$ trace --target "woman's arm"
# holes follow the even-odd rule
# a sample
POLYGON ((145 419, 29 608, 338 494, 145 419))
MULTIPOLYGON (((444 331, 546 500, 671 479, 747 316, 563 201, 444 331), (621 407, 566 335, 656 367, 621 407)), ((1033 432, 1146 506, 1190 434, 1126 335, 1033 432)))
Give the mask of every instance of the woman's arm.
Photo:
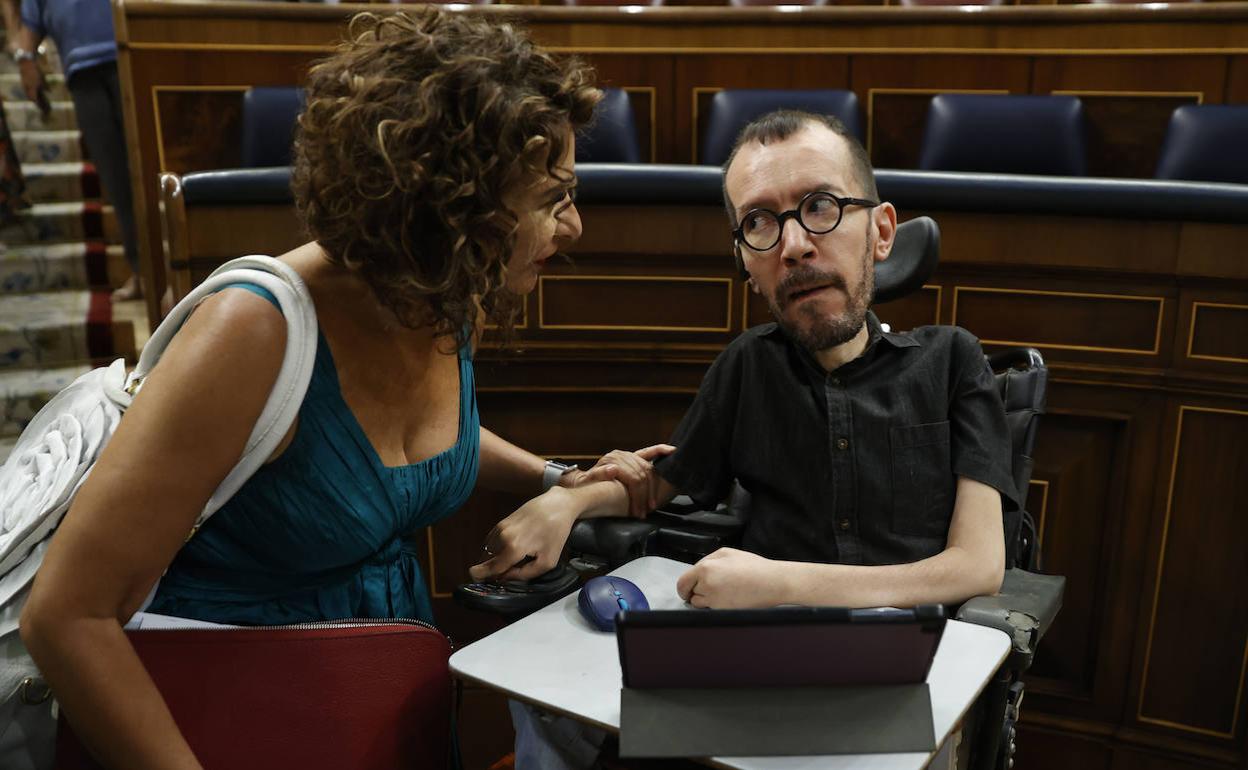
POLYGON ((133 402, 53 538, 21 617, 21 636, 81 739, 106 766, 122 768, 199 768, 198 763, 122 630, 122 625, 136 610, 183 544, 208 497, 237 461, 279 372, 286 339, 285 323, 279 311, 265 300, 245 290, 227 291, 207 299, 175 338, 133 402))
POLYGON ((628 495, 622 484, 616 481, 592 482, 572 489, 555 487, 534 498, 496 525, 487 538, 486 546, 492 558, 469 569, 473 580, 528 580, 555 567, 573 525, 578 519, 605 516, 625 516, 628 509, 628 495), (530 556, 532 561, 520 563, 530 556))
MULTIPOLYGON (((631 452, 615 450, 605 456, 589 471, 573 470, 563 475, 558 483, 560 487, 571 488, 602 481, 615 480, 621 482, 628 494, 628 504, 624 511, 613 515, 642 517, 656 506, 652 488, 657 478, 653 472, 651 461, 672 451, 673 447, 663 443, 631 452)), ((507 441, 482 426, 480 430, 480 463, 478 479, 480 485, 489 489, 529 497, 542 493, 542 479, 545 468, 544 459, 507 441)))

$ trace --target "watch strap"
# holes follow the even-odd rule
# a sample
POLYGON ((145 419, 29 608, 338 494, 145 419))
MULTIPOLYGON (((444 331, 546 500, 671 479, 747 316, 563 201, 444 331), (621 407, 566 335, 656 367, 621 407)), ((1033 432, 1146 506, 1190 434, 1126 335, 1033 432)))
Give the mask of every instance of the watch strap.
POLYGON ((551 460, 547 460, 543 471, 542 482, 542 491, 545 492, 558 484, 562 476, 577 467, 574 465, 570 465, 551 460))

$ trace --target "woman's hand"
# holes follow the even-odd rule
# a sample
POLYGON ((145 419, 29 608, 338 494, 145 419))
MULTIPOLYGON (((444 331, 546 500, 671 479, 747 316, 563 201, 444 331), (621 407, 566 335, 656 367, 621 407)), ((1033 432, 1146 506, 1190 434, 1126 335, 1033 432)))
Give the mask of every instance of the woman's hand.
POLYGON ((571 529, 581 510, 571 490, 555 487, 532 499, 496 525, 487 538, 485 548, 491 558, 470 568, 471 579, 479 581, 490 578, 500 581, 513 580, 528 580, 550 570, 556 565, 571 529))
POLYGON ((654 472, 652 461, 675 451, 675 446, 660 444, 643 448, 633 452, 622 450, 613 450, 604 455, 589 471, 568 472, 560 484, 572 488, 597 481, 614 480, 619 481, 627 491, 629 499, 628 516, 642 519, 659 505, 658 476, 654 472))

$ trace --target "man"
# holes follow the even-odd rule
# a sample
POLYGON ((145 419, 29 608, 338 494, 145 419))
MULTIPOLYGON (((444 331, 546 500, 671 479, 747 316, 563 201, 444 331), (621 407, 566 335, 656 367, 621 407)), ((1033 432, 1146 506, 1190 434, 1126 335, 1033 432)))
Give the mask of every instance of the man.
POLYGON ((47 35, 53 38, 63 63, 67 85, 73 100, 78 125, 105 192, 113 206, 121 227, 126 259, 132 272, 123 286, 113 293, 114 302, 141 297, 137 243, 117 66, 117 53, 109 0, 21 0, 22 29, 18 37, 18 46, 13 52, 27 97, 47 110, 46 82, 36 59, 38 45, 47 35))
MULTIPOLYGON (((1005 566, 1002 495, 1014 503, 1010 448, 1003 408, 978 341, 964 329, 928 326, 908 334, 886 334, 870 310, 875 264, 889 257, 897 227, 895 208, 880 201, 865 150, 837 119, 784 110, 757 119, 743 130, 724 169, 724 190, 739 265, 777 320, 743 333, 716 359, 671 441, 676 451, 651 462, 633 453, 613 452, 601 459, 631 478, 649 477, 652 500, 661 505, 680 491, 709 506, 726 497, 735 479, 752 495, 741 549, 722 548, 698 562, 678 579, 677 592, 694 607, 735 608, 790 604, 858 607, 953 603, 999 590, 1005 566)), ((517 769, 592 767, 606 736, 600 731, 513 701, 517 769)), ((520 552, 507 552, 502 561, 514 564, 520 552)))
POLYGON ((678 593, 696 607, 762 607, 782 604, 863 606, 953 603, 999 590, 1005 564, 1002 498, 1015 499, 1004 411, 978 342, 971 334, 953 327, 925 327, 908 334, 886 334, 869 308, 875 263, 888 258, 897 228, 895 207, 878 201, 872 169, 863 147, 836 119, 782 110, 760 118, 743 130, 724 170, 725 201, 734 230, 736 255, 753 291, 765 298, 777 322, 746 331, 722 353, 705 377, 695 401, 671 440, 677 451, 656 461, 656 499, 667 500, 679 490, 706 504, 725 498, 735 478, 753 496, 740 550, 724 548, 703 559, 679 579, 678 593))

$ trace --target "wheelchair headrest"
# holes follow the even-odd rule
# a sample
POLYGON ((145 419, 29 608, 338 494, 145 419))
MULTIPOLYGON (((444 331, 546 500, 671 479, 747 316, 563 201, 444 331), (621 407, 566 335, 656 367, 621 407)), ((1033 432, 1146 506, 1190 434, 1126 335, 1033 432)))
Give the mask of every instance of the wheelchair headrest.
POLYGON ((923 216, 906 221, 898 226, 893 247, 889 258, 875 265, 875 283, 873 303, 883 303, 902 297, 920 288, 933 273, 939 260, 940 240, 940 231, 934 220, 929 217, 923 216))

